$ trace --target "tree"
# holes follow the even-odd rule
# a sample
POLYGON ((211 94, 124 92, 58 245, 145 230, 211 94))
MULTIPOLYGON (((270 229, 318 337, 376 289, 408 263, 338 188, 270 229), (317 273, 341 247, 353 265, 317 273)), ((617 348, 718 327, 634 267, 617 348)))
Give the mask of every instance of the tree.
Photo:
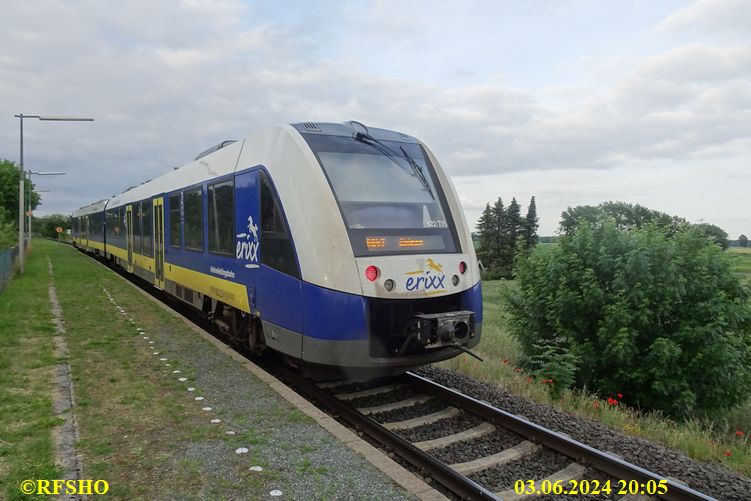
POLYGON ((536 211, 536 205, 535 198, 533 195, 530 201, 525 219, 523 225, 524 243, 525 250, 529 250, 536 245, 538 240, 537 231, 539 224, 539 222, 536 211))
MULTIPOLYGON (((5 211, 5 220, 17 225, 18 219, 19 189, 19 166, 10 160, 0 159, 0 205, 5 211)), ((31 191, 31 206, 32 210, 36 208, 40 201, 39 194, 34 192, 34 183, 26 179, 27 194, 30 185, 31 191)))
POLYGON ((44 237, 49 238, 57 238, 56 228, 61 227, 64 231, 71 228, 71 220, 70 216, 59 214, 54 214, 38 218, 34 218, 33 225, 35 232, 44 237))
POLYGON ((539 360, 541 347, 553 345, 569 352, 575 364, 574 385, 579 388, 587 387, 604 397, 620 392, 628 404, 642 408, 658 410, 676 417, 722 411, 746 400, 751 387, 751 307, 748 300, 751 294, 733 271, 730 259, 697 228, 687 225, 674 229, 654 223, 641 228, 623 229, 611 219, 594 224, 584 222, 573 232, 562 237, 559 245, 544 252, 537 250, 521 262, 517 271, 518 287, 506 294, 512 332, 519 340, 527 360, 539 360))
POLYGON ((562 214, 559 231, 563 234, 572 234, 584 221, 595 226, 607 220, 612 220, 618 228, 625 230, 644 227, 650 224, 656 224, 661 227, 668 228, 673 232, 682 226, 688 224, 684 219, 673 216, 638 205, 615 201, 609 201, 596 206, 578 206, 573 208, 569 207, 562 214))
POLYGON ((748 245, 748 238, 745 234, 741 234, 738 239, 739 243, 741 247, 747 247, 748 245))
POLYGON ((700 223, 697 227, 705 236, 711 239, 725 251, 729 246, 728 234, 718 226, 706 223, 700 223))
POLYGON ((494 227, 493 225, 494 242, 492 254, 493 260, 492 266, 496 267, 502 264, 503 258, 507 245, 504 232, 507 224, 506 215, 503 202, 501 197, 499 197, 493 207, 493 213, 494 227))
POLYGON ((492 267, 493 257, 493 251, 496 243, 494 212, 489 203, 486 203, 486 206, 476 225, 478 242, 478 249, 477 253, 485 268, 492 267))

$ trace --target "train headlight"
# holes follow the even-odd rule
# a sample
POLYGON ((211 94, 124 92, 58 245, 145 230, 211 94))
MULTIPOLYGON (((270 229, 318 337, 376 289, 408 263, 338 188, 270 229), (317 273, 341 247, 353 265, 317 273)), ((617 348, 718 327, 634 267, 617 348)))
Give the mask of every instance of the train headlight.
POLYGON ((453 275, 452 278, 452 284, 455 286, 457 286, 459 282, 459 276, 457 275, 453 275))
POLYGON ((376 280, 380 274, 380 271, 378 267, 371 265, 366 268, 365 272, 365 276, 368 280, 372 282, 376 280))
POLYGON ((394 290, 395 286, 395 284, 394 280, 390 279, 388 279, 384 282, 384 286, 386 290, 390 292, 394 290))

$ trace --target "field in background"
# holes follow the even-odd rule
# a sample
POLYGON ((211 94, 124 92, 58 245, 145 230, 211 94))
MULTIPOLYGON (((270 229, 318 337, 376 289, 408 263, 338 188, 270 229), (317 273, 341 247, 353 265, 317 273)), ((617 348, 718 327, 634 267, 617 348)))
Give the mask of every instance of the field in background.
POLYGON ((751 247, 732 247, 727 250, 734 262, 735 271, 739 273, 745 279, 746 283, 751 283, 751 247))
MULTIPOLYGON (((457 370, 471 376, 497 385, 513 393, 556 408, 564 412, 599 421, 611 427, 632 435, 640 436, 681 450, 689 456, 696 459, 721 463, 747 476, 751 474, 751 449, 748 435, 751 430, 751 401, 714 421, 694 419, 680 424, 655 414, 646 414, 620 406, 609 406, 606 400, 600 400, 585 391, 565 391, 560 399, 551 399, 546 385, 523 372, 519 365, 522 355, 519 343, 507 330, 501 298, 503 289, 515 286, 515 281, 483 281, 483 340, 476 351, 486 361, 480 362, 466 355, 441 363, 444 367, 457 370), (736 435, 737 430, 744 432, 742 437, 736 435)), ((732 248, 731 252, 735 261, 735 269, 751 282, 751 249, 732 248)))

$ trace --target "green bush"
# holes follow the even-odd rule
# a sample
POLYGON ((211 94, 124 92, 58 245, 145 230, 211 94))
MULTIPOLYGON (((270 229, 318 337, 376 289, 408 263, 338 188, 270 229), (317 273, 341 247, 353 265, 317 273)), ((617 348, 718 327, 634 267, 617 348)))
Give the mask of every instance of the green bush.
POLYGON ((17 245, 18 241, 18 231, 16 226, 9 219, 9 213, 0 206, 0 249, 3 249, 17 245))
POLYGON ((729 259, 697 228, 667 228, 652 224, 640 229, 620 230, 612 220, 592 225, 585 223, 573 233, 561 238, 560 245, 544 252, 534 252, 519 264, 517 274, 518 286, 506 294, 510 327, 522 346, 529 368, 536 369, 531 362, 545 356, 543 347, 553 345, 567 347, 576 364, 574 386, 585 387, 602 395, 623 394, 625 402, 635 407, 658 410, 678 418, 698 413, 711 414, 734 406, 748 398, 751 382, 751 309, 748 292, 731 269, 729 259))

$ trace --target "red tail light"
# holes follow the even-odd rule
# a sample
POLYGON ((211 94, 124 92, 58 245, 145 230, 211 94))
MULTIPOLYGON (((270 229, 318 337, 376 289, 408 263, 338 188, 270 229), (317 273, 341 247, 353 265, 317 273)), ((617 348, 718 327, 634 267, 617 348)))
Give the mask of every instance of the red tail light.
POLYGON ((467 267, 466 263, 463 261, 459 263, 459 270, 461 274, 465 274, 467 267))
POLYGON ((380 274, 380 271, 378 267, 371 265, 366 268, 365 272, 365 276, 368 280, 372 282, 376 280, 380 274))

